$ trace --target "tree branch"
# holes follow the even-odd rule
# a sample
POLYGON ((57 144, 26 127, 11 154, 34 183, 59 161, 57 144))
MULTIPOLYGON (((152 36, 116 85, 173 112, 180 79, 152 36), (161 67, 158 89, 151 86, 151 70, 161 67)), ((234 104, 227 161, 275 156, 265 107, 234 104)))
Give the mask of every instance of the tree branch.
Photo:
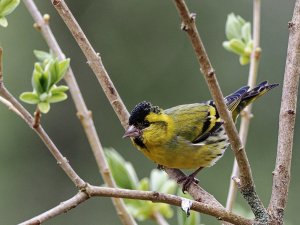
MULTIPOLYGON (((142 200, 148 200, 154 202, 166 203, 172 205, 180 207, 183 199, 179 196, 149 191, 127 190, 128 189, 113 188, 93 186, 88 184, 83 192, 80 192, 70 199, 64 202, 48 211, 44 213, 39 215, 32 219, 21 223, 21 225, 26 225, 39 224, 36 222, 43 222, 53 217, 68 211, 86 200, 90 197, 109 197, 122 198, 142 200)), ((234 224, 241 225, 251 225, 255 222, 252 220, 246 219, 233 213, 227 211, 223 208, 217 207, 191 200, 192 204, 191 209, 195 211, 207 214, 215 217, 221 220, 227 221, 234 224)))
MULTIPOLYGON (((261 0, 253 0, 253 51, 251 55, 250 68, 249 70, 248 83, 247 85, 253 88, 256 84, 258 72, 258 67, 260 59, 261 52, 260 45, 260 20, 261 4, 261 0)), ((246 146, 251 117, 252 119, 252 104, 244 109, 241 115, 241 122, 240 126, 239 135, 244 146, 246 146)), ((231 179, 228 194, 226 205, 226 209, 231 211, 236 197, 237 190, 237 186, 235 180, 231 179)), ((238 164, 235 158, 231 178, 235 177, 239 177, 239 171, 238 164)))
MULTIPOLYGON (((97 164, 104 181, 109 187, 116 187, 116 184, 109 169, 100 140, 95 127, 91 114, 86 105, 78 85, 71 67, 70 67, 66 74, 64 78, 70 90, 77 112, 78 117, 82 125, 87 137, 91 147, 97 164)), ((45 21, 38 9, 33 0, 23 0, 24 3, 34 20, 36 24, 37 24, 42 35, 51 50, 57 55, 59 59, 65 59, 65 55, 64 55, 53 34, 47 21, 45 21)), ((128 212, 122 199, 112 199, 114 205, 121 220, 123 224, 132 225, 136 224, 133 218, 128 212)))
POLYGON ((268 220, 268 216, 267 212, 259 198, 255 190, 254 183, 249 162, 246 153, 235 126, 231 116, 224 102, 224 98, 219 86, 214 69, 213 69, 198 32, 196 27, 195 20, 195 14, 190 13, 184 0, 174 0, 175 3, 182 20, 182 29, 187 32, 189 38, 195 51, 201 70, 208 85, 210 91, 219 113, 221 117, 224 121, 224 126, 227 134, 230 140, 231 146, 237 160, 239 166, 240 172, 240 181, 241 179, 240 189, 243 196, 251 207, 253 212, 255 215, 257 220, 264 223, 268 220))
POLYGON ((89 196, 84 192, 80 192, 76 194, 76 195, 69 199, 61 203, 55 207, 31 219, 23 222, 18 225, 39 225, 45 222, 50 219, 55 217, 63 213, 65 213, 74 208, 88 199, 89 199, 89 196))
POLYGON ((4 98, 0 96, 0 102, 7 106, 9 110, 13 111, 13 112, 23 119, 24 119, 22 114, 8 101, 4 98))
POLYGON ((289 35, 286 64, 284 76, 283 88, 279 120, 279 131, 278 138, 277 155, 275 169, 273 173, 273 183, 271 199, 268 209, 273 223, 275 225, 283 224, 284 210, 286 206, 288 194, 288 190, 290 181, 290 171, 292 154, 294 130, 295 124, 297 100, 299 82, 300 66, 300 12, 300 0, 296 0, 292 19, 288 25, 290 34, 289 35))
MULTIPOLYGON (((203 188, 198 185, 194 183, 193 182, 189 188, 188 187, 188 192, 196 201, 216 207, 222 208, 223 207, 222 204, 217 201, 214 197, 214 196, 205 191, 203 188)), ((180 180, 181 180, 186 176, 181 170, 177 169, 174 169, 166 168, 164 169, 170 178, 177 181, 180 180)))

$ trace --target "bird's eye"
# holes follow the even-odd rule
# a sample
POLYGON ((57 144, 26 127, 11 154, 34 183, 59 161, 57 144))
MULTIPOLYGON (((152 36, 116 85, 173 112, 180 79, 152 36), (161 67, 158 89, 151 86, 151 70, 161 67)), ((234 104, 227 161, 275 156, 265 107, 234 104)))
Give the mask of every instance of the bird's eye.
POLYGON ((150 126, 150 122, 146 121, 144 121, 143 124, 144 128, 145 128, 150 126))

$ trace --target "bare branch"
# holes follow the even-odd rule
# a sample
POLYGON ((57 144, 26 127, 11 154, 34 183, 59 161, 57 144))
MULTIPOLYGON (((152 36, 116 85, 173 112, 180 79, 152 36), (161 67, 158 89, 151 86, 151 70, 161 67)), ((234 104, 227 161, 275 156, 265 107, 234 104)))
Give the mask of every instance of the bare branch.
POLYGON ((90 198, 89 197, 85 192, 79 192, 73 197, 63 202, 62 202, 57 206, 33 218, 29 220, 23 222, 18 225, 37 225, 41 224, 54 217, 63 213, 65 213, 72 209, 76 207, 80 204, 90 198))
POLYGON ((9 110, 13 111, 13 112, 23 119, 24 119, 22 114, 8 101, 2 97, 0 95, 0 102, 7 106, 9 110))
POLYGON ((195 24, 195 14, 190 13, 184 0, 174 0, 177 8, 182 20, 182 29, 187 32, 197 57, 201 70, 208 85, 210 91, 219 113, 221 117, 224 121, 224 126, 227 134, 230 140, 231 145, 239 166, 240 171, 241 185, 241 192, 248 203, 251 207, 253 212, 258 220, 264 222, 268 220, 268 215, 263 205, 255 191, 254 182, 252 176, 250 165, 244 148, 237 131, 231 116, 225 104, 223 95, 220 89, 216 76, 215 72, 211 64, 206 52, 195 24))
MULTIPOLYGON (((31 225, 38 221, 43 222, 50 218, 68 211, 72 208, 83 202, 89 198, 88 196, 93 197, 97 196, 100 197, 108 197, 123 198, 141 200, 148 200, 154 202, 166 203, 172 205, 181 207, 182 198, 178 196, 150 191, 143 191, 114 188, 103 187, 93 186, 88 184, 83 192, 78 193, 73 197, 48 211, 28 221, 21 223, 23 225, 31 225)), ((239 225, 251 225, 255 222, 252 220, 246 219, 233 213, 227 211, 223 208, 217 207, 191 200, 192 204, 191 209, 195 211, 207 214, 215 217, 221 220, 227 221, 239 225)))
MULTIPOLYGON (((260 44, 260 20, 261 4, 261 0, 253 0, 253 51, 251 55, 250 67, 249 71, 248 82, 248 87, 253 88, 256 84, 258 72, 258 67, 261 53, 260 44)), ((244 146, 246 146, 251 117, 252 119, 252 103, 241 113, 241 123, 239 133, 241 139, 244 146)), ((231 179, 228 194, 226 205, 226 209, 231 211, 235 200, 237 191, 237 187, 233 179, 231 179)), ((239 171, 238 164, 235 158, 231 178, 239 176, 239 171)))
MULTIPOLYGON (((222 204, 217 201, 214 197, 214 196, 205 191, 205 190, 198 185, 194 183, 193 182, 189 188, 188 187, 188 192, 196 201, 213 206, 218 207, 223 207, 222 204)), ((177 181, 180 180, 186 176, 181 170, 177 169, 164 168, 164 169, 170 178, 177 181)))
POLYGON ((289 33, 289 38, 285 71, 281 104, 279 119, 279 131, 278 138, 277 155, 275 169, 273 173, 273 182, 272 193, 269 207, 269 211, 273 224, 283 224, 284 209, 285 209, 287 201, 290 178, 290 171, 292 154, 293 142, 295 123, 297 100, 299 82, 300 66, 300 21, 300 0, 296 0, 292 19, 288 24, 290 35, 289 33))
MULTIPOLYGON (((125 198, 136 199, 149 200, 155 202, 160 202, 169 204, 177 206, 181 206, 182 198, 175 195, 168 194, 149 191, 139 191, 135 190, 117 189, 107 188, 92 186, 90 190, 88 185, 87 192, 92 196, 111 196, 125 198)), ((254 221, 243 218, 227 211, 224 208, 216 207, 196 201, 192 201, 191 209, 200 212, 213 216, 221 220, 227 221, 236 224, 240 224, 249 225, 254 223, 254 221)))

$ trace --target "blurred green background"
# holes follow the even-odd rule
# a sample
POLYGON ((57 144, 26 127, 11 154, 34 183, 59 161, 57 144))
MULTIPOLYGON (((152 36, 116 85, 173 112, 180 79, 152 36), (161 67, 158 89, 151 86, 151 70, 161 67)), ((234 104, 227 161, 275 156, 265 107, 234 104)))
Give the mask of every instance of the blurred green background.
MULTIPOLYGON (((106 1, 84 0, 72 0, 67 2, 96 51, 100 52, 105 66, 128 109, 132 109, 136 103, 146 99, 164 108, 180 104, 208 100, 210 96, 189 41, 185 33, 180 30, 180 21, 176 10, 172 1, 149 0, 145 1, 133 0, 129 1, 119 0, 106 1)), ((45 211, 74 195, 77 191, 36 134, 20 119, 0 103, 0 224, 9 225, 19 223, 45 211)), ((103 146, 116 148, 127 160, 132 162, 140 178, 147 176, 155 166, 133 147, 129 141, 122 139, 123 129, 103 93, 85 58, 49 0, 36 2, 42 13, 49 13, 51 17, 51 27, 66 56, 71 58, 71 64, 89 109, 93 111, 93 117, 103 146)), ((234 12, 248 20, 252 20, 252 1, 228 0, 215 1, 207 0, 188 1, 191 11, 197 13, 197 24, 207 50, 218 77, 222 90, 226 94, 247 83, 248 66, 241 67, 238 62, 238 57, 224 50, 221 42, 225 40, 224 28, 227 14, 234 12)), ((40 34, 32 28, 33 21, 22 2, 14 13, 8 16, 8 28, 0 28, 0 44, 4 50, 4 77, 7 88, 17 97, 24 91, 31 91, 30 80, 34 62, 33 49, 46 50, 48 49, 40 34)), ((278 120, 282 85, 258 101, 255 105, 253 119, 246 149, 250 160, 257 189, 265 205, 269 202, 272 183, 272 175, 276 155, 278 120)), ((53 105, 51 112, 42 118, 44 128, 81 177, 90 183, 99 185, 103 183, 80 123, 76 116, 76 111, 70 97, 66 102, 53 105)), ((294 1, 264 0, 262 6, 261 45, 263 50, 259 71, 259 81, 265 80, 282 84, 288 38, 287 24, 292 15, 294 1)), ((50 220, 44 224, 107 224, 120 224, 109 198, 93 198, 67 213, 50 220)), ((199 176, 202 186, 215 196, 219 201, 225 205, 234 154, 229 149, 223 158, 213 167, 202 172, 199 176)), ((298 212, 300 178, 298 174, 300 167, 296 160, 300 158, 299 124, 296 124, 291 184, 286 219, 291 224, 300 224, 298 212)), ((216 219, 204 215, 203 224, 219 224, 216 219)), ((238 193, 238 203, 248 207, 238 193)), ((35 107, 25 105, 32 113, 35 107)), ((153 224, 151 221, 141 224, 153 224)))

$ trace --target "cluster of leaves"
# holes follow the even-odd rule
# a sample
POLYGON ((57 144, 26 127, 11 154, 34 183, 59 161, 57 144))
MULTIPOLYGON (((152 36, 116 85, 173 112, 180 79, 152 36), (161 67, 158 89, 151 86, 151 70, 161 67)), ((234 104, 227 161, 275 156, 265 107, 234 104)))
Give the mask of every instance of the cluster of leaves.
POLYGON ((57 86, 57 84, 64 76, 68 68, 70 63, 70 59, 59 60, 50 53, 35 50, 34 53, 39 61, 35 63, 33 72, 32 76, 32 80, 33 92, 25 92, 20 95, 20 99, 25 102, 31 104, 37 104, 39 110, 43 113, 47 113, 50 109, 50 103, 60 102, 68 98, 65 93, 68 89, 68 87, 64 85, 57 86))
POLYGON ((19 4, 20 2, 20 0, 0 0, 0 26, 5 27, 9 26, 8 25, 8 23, 6 17, 7 16, 12 13, 19 4))
POLYGON ((227 50, 236 54, 239 55, 239 61, 241 65, 245 65, 249 63, 250 61, 250 57, 253 50, 253 41, 251 35, 251 26, 250 22, 246 22, 242 17, 233 13, 230 13, 227 18, 225 30, 226 36, 228 40, 223 42, 223 47, 227 50))
MULTIPOLYGON (((173 194, 177 191, 177 185, 175 181, 169 179, 166 173, 157 169, 152 170, 149 178, 144 178, 139 180, 135 171, 131 163, 124 160, 120 154, 113 149, 109 148, 110 149, 105 149, 105 153, 110 169, 115 180, 117 184, 120 188, 148 191, 156 191, 164 193, 173 194)), ((128 210, 135 218, 141 221, 148 219, 153 219, 154 212, 158 212, 166 218, 170 218, 173 217, 174 213, 170 205, 163 203, 154 203, 149 201, 137 200, 125 199, 125 203, 128 210)), ((191 212, 189 217, 178 207, 178 221, 180 225, 200 225, 200 214, 196 212, 191 212)), ((185 198, 191 198, 187 195, 182 194, 180 189, 177 193, 181 193, 180 195, 185 198)))

